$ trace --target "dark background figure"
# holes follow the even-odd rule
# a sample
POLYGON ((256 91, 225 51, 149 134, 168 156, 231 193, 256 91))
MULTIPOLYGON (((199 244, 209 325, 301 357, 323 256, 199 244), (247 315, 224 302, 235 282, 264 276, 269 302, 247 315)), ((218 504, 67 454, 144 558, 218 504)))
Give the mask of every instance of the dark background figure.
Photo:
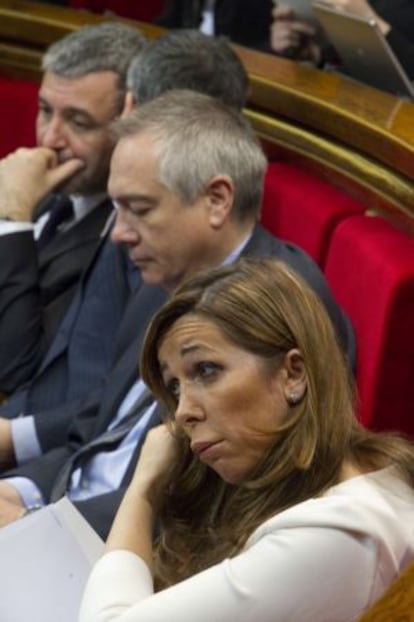
POLYGON ((155 21, 158 25, 168 28, 199 28, 202 22, 203 12, 206 6, 210 6, 214 12, 214 35, 225 35, 232 41, 239 44, 265 51, 270 51, 270 29, 273 4, 272 0, 230 0, 217 0, 213 3, 208 3, 201 0, 167 0, 164 11, 155 21))

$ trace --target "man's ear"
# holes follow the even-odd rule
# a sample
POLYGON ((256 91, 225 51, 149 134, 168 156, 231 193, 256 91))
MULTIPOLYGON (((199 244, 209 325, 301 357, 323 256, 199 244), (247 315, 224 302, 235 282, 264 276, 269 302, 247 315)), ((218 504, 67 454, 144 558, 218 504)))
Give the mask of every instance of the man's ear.
POLYGON ((136 101, 132 92, 128 90, 125 95, 123 113, 122 111, 122 116, 125 116, 131 112, 136 106, 136 101))
POLYGON ((290 350, 286 353, 282 367, 284 375, 284 391, 286 400, 290 405, 294 405, 300 402, 303 398, 306 392, 307 386, 307 375, 302 355, 299 349, 295 348, 290 350))
POLYGON ((232 179, 226 175, 217 175, 210 180, 206 193, 209 207, 209 217, 210 225, 214 228, 221 228, 223 225, 232 215, 234 200, 234 185, 232 179))

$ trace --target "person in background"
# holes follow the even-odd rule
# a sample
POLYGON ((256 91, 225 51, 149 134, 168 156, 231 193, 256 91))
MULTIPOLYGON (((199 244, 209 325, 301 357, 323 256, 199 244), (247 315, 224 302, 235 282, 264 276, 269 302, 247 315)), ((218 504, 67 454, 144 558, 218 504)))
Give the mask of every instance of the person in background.
POLYGON ((126 86, 126 73, 131 60, 143 47, 146 38, 135 28, 114 21, 92 26, 83 27, 51 45, 43 56, 42 66, 44 74, 40 87, 36 131, 38 148, 20 149, 0 162, 0 392, 8 395, 32 377, 54 336, 60 322, 71 301, 81 276, 90 263, 100 242, 102 232, 113 207, 106 191, 110 159, 114 144, 110 131, 110 123, 123 111, 126 86))
POLYGON ((225 35, 233 42, 249 47, 270 52, 269 44, 271 17, 273 4, 272 0, 227 0, 167 0, 163 13, 153 21, 159 25, 168 28, 196 28, 209 35, 225 35))
POLYGON ((166 3, 165 11, 153 21, 159 25, 169 28, 197 28, 209 35, 224 35, 234 42, 248 47, 294 59, 308 61, 318 64, 322 62, 321 41, 321 31, 311 22, 297 16, 290 6, 288 0, 283 4, 268 0, 264 2, 255 2, 251 0, 239 0, 230 2, 226 0, 171 0, 166 3))
MULTIPOLYGON (((327 65, 333 67, 340 66, 340 58, 334 48, 335 41, 329 42, 317 21, 309 16, 298 16, 287 0, 276 3, 272 13, 273 21, 271 27, 271 48, 276 53, 296 60, 307 61, 321 67, 327 65)), ((324 0, 325 4, 332 6, 368 19, 374 19, 411 79, 414 79, 414 4, 409 0, 324 0)))
POLYGON ((205 622, 310 620, 353 621, 374 602, 414 556, 414 445, 401 438, 376 434, 361 427, 353 413, 353 395, 346 366, 325 309, 304 281, 284 264, 271 259, 241 262, 196 276, 180 286, 151 322, 143 348, 141 368, 145 383, 163 404, 165 425, 154 428, 147 436, 134 474, 111 529, 104 554, 92 570, 81 605, 79 622, 168 622, 172 620, 205 622))
POLYGON ((133 60, 128 70, 127 81, 128 88, 126 96, 125 113, 132 111, 136 105, 141 105, 172 89, 185 89, 207 94, 238 110, 242 110, 246 104, 249 88, 248 76, 242 62, 229 45, 224 36, 211 37, 195 29, 177 29, 147 43, 145 47, 133 60))
POLYGON ((327 41, 323 37, 320 25, 315 19, 311 19, 312 15, 310 10, 306 15, 297 15, 296 11, 289 4, 289 0, 282 2, 276 2, 272 12, 272 21, 270 33, 270 46, 272 51, 281 56, 295 60, 309 62, 317 66, 321 66, 325 60, 328 53, 327 41))

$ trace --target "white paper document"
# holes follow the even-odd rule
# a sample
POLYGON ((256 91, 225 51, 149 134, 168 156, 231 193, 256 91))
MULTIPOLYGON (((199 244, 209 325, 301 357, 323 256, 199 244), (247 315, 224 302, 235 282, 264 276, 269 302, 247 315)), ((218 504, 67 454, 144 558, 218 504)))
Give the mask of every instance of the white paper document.
POLYGON ((103 542, 67 498, 65 498, 5 527, 0 529, 0 622, 76 622, 83 590, 91 568, 103 551, 103 542))

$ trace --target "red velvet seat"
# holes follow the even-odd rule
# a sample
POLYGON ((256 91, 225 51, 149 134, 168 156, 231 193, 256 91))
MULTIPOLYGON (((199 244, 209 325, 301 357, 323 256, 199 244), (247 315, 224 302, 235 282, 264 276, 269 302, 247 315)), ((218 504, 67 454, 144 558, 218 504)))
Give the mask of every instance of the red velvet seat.
POLYGON ((118 15, 139 21, 149 22, 159 15, 163 9, 164 5, 164 0, 91 0, 70 0, 69 5, 73 8, 87 9, 93 12, 102 13, 106 11, 112 11, 118 15))
POLYGON ((325 273, 338 303, 342 305, 352 321, 357 336, 357 384, 360 398, 359 413, 362 422, 371 428, 403 431, 414 437, 414 240, 379 217, 356 216, 345 220, 337 226, 332 237, 326 264, 325 273))
POLYGON ((322 269, 326 259, 330 238, 338 222, 347 217, 364 212, 364 206, 330 184, 290 164, 281 162, 270 162, 265 180, 261 222, 269 230, 279 237, 293 242, 307 251, 322 269))
POLYGON ((35 122, 37 111, 37 101, 38 85, 32 82, 16 80, 6 77, 0 76, 0 118, 2 119, 0 137, 0 158, 12 151, 21 146, 25 146, 30 147, 35 145, 35 122))

